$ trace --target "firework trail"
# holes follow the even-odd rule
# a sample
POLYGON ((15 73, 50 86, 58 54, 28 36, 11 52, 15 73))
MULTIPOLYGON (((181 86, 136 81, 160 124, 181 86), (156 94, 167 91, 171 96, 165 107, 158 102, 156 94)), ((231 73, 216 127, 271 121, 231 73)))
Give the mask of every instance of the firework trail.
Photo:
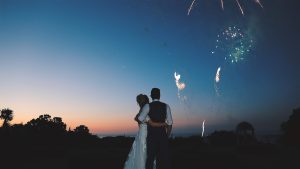
POLYGON ((219 95, 220 97, 220 93, 219 89, 218 84, 220 81, 220 75, 221 67, 218 67, 215 78, 215 81, 214 85, 215 91, 218 97, 219 95))
POLYGON ((183 90, 185 88, 185 84, 180 82, 181 75, 176 73, 176 71, 174 74, 176 85, 179 90, 183 90))
POLYGON ((202 124, 202 138, 204 136, 205 126, 205 119, 202 124))
POLYGON ((215 78, 215 82, 218 83, 220 80, 220 75, 221 67, 218 67, 215 78))
POLYGON ((224 4, 223 0, 220 0, 222 9, 224 10, 224 4))
MULTIPOLYGON (((240 11, 241 11, 242 15, 244 15, 244 10, 239 0, 235 0, 237 5, 238 6, 240 11)), ((189 7, 187 15, 190 15, 190 13, 194 6, 196 0, 193 0, 190 6, 189 7)), ((261 0, 254 0, 254 2, 258 4, 262 9, 263 7, 263 6, 261 2, 259 1, 261 0)), ((224 10, 224 0, 220 0, 222 10, 224 10)))
POLYGON ((188 10, 187 16, 188 15, 190 15, 190 13, 193 7, 196 0, 193 0, 188 10))
MULTIPOLYGON (((178 98, 181 98, 180 93, 181 90, 185 89, 186 86, 185 83, 180 82, 181 75, 176 73, 176 71, 174 74, 176 85, 178 89, 178 94, 177 92, 178 98)), ((185 100, 188 98, 185 96, 182 98, 185 100)))
POLYGON ((244 12, 242 7, 239 2, 239 0, 236 0, 237 3, 239 7, 242 14, 243 16, 244 14, 244 12))
POLYGON ((255 0, 256 3, 260 5, 261 8, 263 8, 263 6, 260 1, 261 0, 255 0))

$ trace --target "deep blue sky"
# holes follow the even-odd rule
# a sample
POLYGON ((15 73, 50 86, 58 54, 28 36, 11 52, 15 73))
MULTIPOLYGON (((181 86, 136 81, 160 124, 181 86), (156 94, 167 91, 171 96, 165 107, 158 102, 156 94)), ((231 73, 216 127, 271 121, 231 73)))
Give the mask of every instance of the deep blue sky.
POLYGON ((202 120, 206 120, 207 130, 211 131, 224 129, 231 130, 241 121, 250 121, 259 133, 273 133, 279 131, 280 124, 288 118, 294 108, 300 106, 300 69, 299 65, 300 61, 300 25, 299 2, 295 0, 261 0, 264 6, 263 10, 251 0, 241 0, 246 16, 241 15, 234 1, 225 1, 225 11, 221 9, 218 0, 197 0, 190 16, 187 16, 187 10, 191 2, 186 0, 122 0, 118 1, 74 0, 0 0, 0 7, 0 104, 1 108, 9 107, 15 111, 14 123, 25 122, 44 113, 62 117, 66 123, 72 127, 84 123, 96 133, 130 133, 136 129, 136 125, 132 119, 138 110, 134 97, 140 93, 149 94, 152 87, 160 87, 162 92, 162 100, 170 104, 173 113, 175 132, 189 134, 201 133, 202 120), (249 32, 254 41, 254 47, 245 60, 234 64, 225 61, 221 53, 212 55, 217 35, 228 26, 237 26, 249 32), (188 99, 186 103, 180 101, 177 97, 177 90, 173 75, 175 71, 179 72, 187 86, 183 93, 188 99), (214 87, 214 79, 217 67, 222 66, 220 87, 221 95, 217 96, 214 87))

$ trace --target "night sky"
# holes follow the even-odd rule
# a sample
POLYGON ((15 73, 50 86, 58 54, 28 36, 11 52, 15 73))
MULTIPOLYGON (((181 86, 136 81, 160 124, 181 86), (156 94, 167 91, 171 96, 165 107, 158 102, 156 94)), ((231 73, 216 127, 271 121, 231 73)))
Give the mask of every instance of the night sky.
POLYGON ((175 134, 200 134, 202 129, 202 121, 206 119, 206 129, 207 133, 217 130, 233 130, 240 121, 249 121, 259 134, 272 134, 280 132, 280 124, 288 119, 294 109, 300 106, 300 16, 299 12, 300 0, 261 0, 263 8, 251 0, 239 0, 244 10, 243 16, 234 0, 224 0, 224 9, 223 11, 218 0, 197 0, 190 14, 187 13, 192 0, 126 0, 112 1, 80 0, 0 0, 0 109, 7 108, 14 110, 14 119, 12 123, 24 123, 43 114, 62 117, 71 129, 81 124, 87 125, 93 133, 104 134, 132 134, 138 129, 133 119, 138 110, 135 96, 141 93, 149 95, 152 87, 161 88, 162 100, 170 105, 173 115, 175 134), (234 44, 229 41, 222 50, 215 50, 217 36, 230 27, 238 27, 253 43, 250 51, 242 55, 244 59, 233 63, 224 59, 234 44), (174 75, 175 70, 181 75, 181 80, 187 87, 181 91, 181 97, 186 96, 186 100, 178 98, 174 75), (215 75, 218 66, 221 66, 220 81, 217 85, 219 94, 216 91, 215 75))

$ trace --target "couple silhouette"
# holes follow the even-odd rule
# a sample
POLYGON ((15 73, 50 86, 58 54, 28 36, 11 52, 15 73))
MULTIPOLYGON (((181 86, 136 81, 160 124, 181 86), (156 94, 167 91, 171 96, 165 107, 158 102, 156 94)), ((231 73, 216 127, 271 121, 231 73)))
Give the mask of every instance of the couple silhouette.
POLYGON ((168 142, 168 138, 171 134, 173 121, 171 111, 169 105, 162 102, 160 102, 160 89, 154 87, 151 91, 152 102, 150 104, 147 95, 141 94, 136 97, 136 100, 140 108, 139 112, 135 117, 135 121, 137 121, 139 125, 139 129, 133 143, 127 159, 125 163, 124 169, 170 169, 171 165, 170 158, 168 142))

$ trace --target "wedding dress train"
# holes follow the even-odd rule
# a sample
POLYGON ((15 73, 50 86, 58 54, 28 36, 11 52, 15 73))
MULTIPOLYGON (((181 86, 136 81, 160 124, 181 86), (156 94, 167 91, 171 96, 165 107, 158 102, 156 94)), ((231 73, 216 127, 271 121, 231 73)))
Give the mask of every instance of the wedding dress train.
MULTIPOLYGON (((139 125, 139 129, 137 134, 133 143, 127 159, 124 166, 124 169, 145 169, 145 167, 147 156, 147 146, 146 142, 147 136, 147 124, 143 123, 139 125)), ((154 169, 156 168, 154 164, 154 169)))

